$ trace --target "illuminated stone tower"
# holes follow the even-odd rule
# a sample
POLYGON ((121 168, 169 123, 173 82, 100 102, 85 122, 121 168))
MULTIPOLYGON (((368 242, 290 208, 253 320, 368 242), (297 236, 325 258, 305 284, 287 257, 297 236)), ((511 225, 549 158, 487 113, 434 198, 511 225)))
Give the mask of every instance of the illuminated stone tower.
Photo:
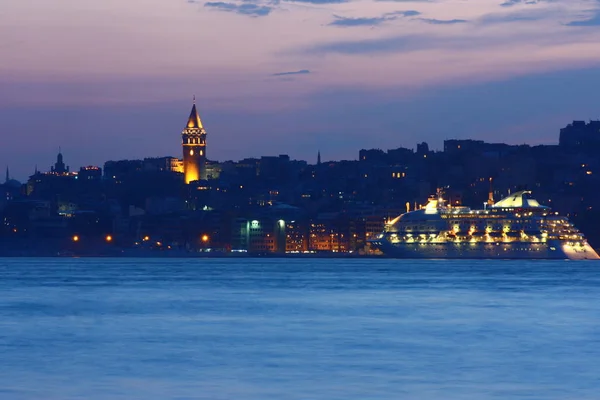
POLYGON ((195 96, 192 109, 185 128, 182 132, 183 162, 185 180, 185 184, 205 178, 206 146, 206 132, 203 127, 201 120, 196 109, 195 96))

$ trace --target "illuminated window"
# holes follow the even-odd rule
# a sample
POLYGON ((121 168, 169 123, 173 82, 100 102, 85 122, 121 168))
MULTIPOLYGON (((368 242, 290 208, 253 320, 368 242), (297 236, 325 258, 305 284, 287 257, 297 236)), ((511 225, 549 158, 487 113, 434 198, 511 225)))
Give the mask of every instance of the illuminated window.
POLYGON ((203 150, 200 150, 199 155, 202 156, 203 156, 203 150))
POLYGON ((194 155, 194 151, 195 150, 191 149, 189 154, 191 155, 189 156, 193 156, 194 155))

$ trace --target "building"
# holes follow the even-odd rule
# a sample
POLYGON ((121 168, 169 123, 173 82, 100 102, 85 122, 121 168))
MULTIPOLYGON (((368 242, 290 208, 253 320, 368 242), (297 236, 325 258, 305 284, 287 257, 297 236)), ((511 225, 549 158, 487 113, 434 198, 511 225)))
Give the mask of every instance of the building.
POLYGON ((27 184, 27 196, 31 195, 51 197, 55 198, 59 194, 63 194, 71 189, 73 183, 78 177, 77 172, 70 172, 69 167, 65 165, 62 154, 59 150, 56 163, 51 167, 49 172, 42 173, 36 169, 35 173, 29 177, 27 184))
POLYGON ((58 175, 64 175, 69 173, 69 167, 65 165, 61 151, 59 149, 59 152, 57 156, 57 161, 53 167, 51 167, 51 169, 50 173, 58 175))
POLYGON ((357 221, 345 215, 338 213, 324 213, 319 215, 316 219, 311 220, 309 228, 309 250, 316 252, 333 252, 346 253, 356 250, 358 237, 357 230, 357 221))
POLYGON ((88 180, 99 181, 102 177, 102 169, 96 166, 84 166, 86 167, 81 167, 78 174, 78 179, 81 180, 88 180))
POLYGON ((22 191, 22 187, 21 183, 15 180, 10 178, 9 170, 7 166, 6 172, 6 176, 4 184, 0 184, 0 211, 2 211, 7 203, 8 202, 16 198, 20 197, 22 191))
POLYGON ((285 253, 286 249, 286 225, 284 220, 275 220, 268 218, 259 219, 238 218, 233 221, 232 238, 232 248, 235 250, 242 250, 251 253, 285 253))
POLYGON ((579 150, 594 151, 600 148, 600 121, 590 121, 587 125, 585 121, 574 121, 566 127, 560 130, 559 145, 562 149, 571 150, 579 150))
POLYGON ((359 161, 376 164, 383 164, 383 165, 387 164, 388 160, 387 154, 383 150, 379 149, 361 149, 359 152, 359 161))
POLYGON ((106 179, 110 179, 118 181, 121 181, 138 173, 142 170, 143 164, 143 160, 120 160, 116 161, 106 161, 104 165, 104 176, 106 179))
POLYGON ((206 178, 206 173, 205 169, 206 161, 206 132, 203 126, 197 111, 194 96, 194 103, 186 126, 182 132, 183 162, 183 167, 186 184, 206 178))
POLYGON ((145 171, 150 171, 154 172, 161 171, 165 171, 183 173, 184 168, 183 165, 183 161, 177 158, 168 156, 166 157, 146 158, 143 160, 143 164, 142 169, 145 171))
POLYGON ((286 224, 286 252, 290 253, 294 253, 307 252, 309 248, 309 238, 308 225, 303 221, 287 221, 286 224))

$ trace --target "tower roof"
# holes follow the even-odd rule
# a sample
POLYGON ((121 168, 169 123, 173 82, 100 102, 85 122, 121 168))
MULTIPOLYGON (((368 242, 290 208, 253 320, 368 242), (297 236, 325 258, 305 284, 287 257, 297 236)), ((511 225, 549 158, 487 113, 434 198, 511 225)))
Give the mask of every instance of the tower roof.
POLYGON ((194 102, 186 127, 189 128, 196 128, 203 129, 202 123, 199 115, 197 111, 195 102, 194 102))

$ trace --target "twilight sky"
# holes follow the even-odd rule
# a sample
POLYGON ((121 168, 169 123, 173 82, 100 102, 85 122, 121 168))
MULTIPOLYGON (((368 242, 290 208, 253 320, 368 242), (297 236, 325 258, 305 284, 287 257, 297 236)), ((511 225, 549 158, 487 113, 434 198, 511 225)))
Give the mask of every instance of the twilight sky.
POLYGON ((600 115, 600 0, 217 0, 3 0, 0 15, 0 167, 9 166, 14 177, 24 181, 37 164, 44 171, 53 163, 59 145, 71 169, 90 164, 101 165, 107 160, 170 155, 181 156, 180 139, 194 93, 208 136, 208 158, 220 160, 282 154, 314 162, 319 148, 324 159, 356 159, 360 148, 414 147, 417 142, 427 141, 433 149, 440 149, 445 138, 465 138, 533 144, 557 142, 559 129, 574 119, 597 119, 600 115))

